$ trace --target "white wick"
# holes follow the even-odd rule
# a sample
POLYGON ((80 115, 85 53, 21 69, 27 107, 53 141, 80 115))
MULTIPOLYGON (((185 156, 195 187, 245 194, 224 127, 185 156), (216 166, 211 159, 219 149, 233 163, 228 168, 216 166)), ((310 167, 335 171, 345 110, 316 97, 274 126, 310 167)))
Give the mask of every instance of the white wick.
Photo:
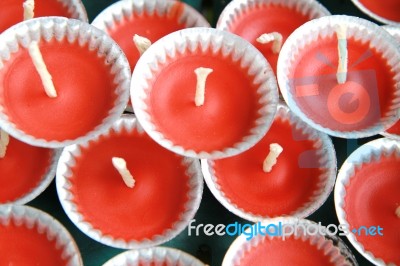
POLYGON ((195 105, 197 106, 201 106, 204 104, 205 96, 205 88, 206 80, 209 74, 213 72, 213 69, 209 68, 206 68, 200 67, 194 70, 197 78, 196 90, 195 97, 195 105))
POLYGON ((274 54, 278 54, 280 51, 282 46, 283 40, 283 38, 281 34, 277 32, 273 32, 271 33, 267 33, 263 34, 256 39, 256 41, 262 44, 266 44, 272 42, 273 42, 272 47, 272 51, 274 54))
POLYGON ((271 171, 273 166, 277 163, 277 159, 282 152, 283 150, 282 146, 276 143, 272 143, 271 145, 270 143, 270 151, 263 163, 263 171, 266 172, 266 173, 271 171))
POLYGON ((7 147, 9 143, 9 135, 4 131, 0 129, 0 158, 4 158, 6 153, 7 147))
POLYGON ((398 218, 400 218, 400 207, 399 205, 396 209, 395 213, 398 218))
POLYGON ((53 98, 57 97, 57 93, 54 86, 52 79, 52 77, 48 71, 42 55, 39 49, 38 43, 35 41, 29 45, 29 53, 33 62, 34 65, 40 77, 46 93, 48 97, 53 98))
POLYGON ((347 78, 348 55, 347 42, 347 38, 346 34, 347 32, 347 28, 345 25, 341 25, 337 28, 336 33, 338 41, 338 49, 339 59, 337 73, 337 81, 339 84, 343 84, 346 82, 347 78))
POLYGON ((34 0, 27 0, 23 3, 23 7, 24 11, 23 16, 24 20, 32 19, 34 16, 34 12, 35 4, 34 0))
POLYGON ((112 163, 121 176, 124 182, 129 188, 133 188, 135 184, 135 181, 132 175, 128 169, 127 170, 127 166, 126 161, 122 158, 117 157, 113 157, 112 159, 112 163))
POLYGON ((139 35, 135 34, 133 38, 134 43, 140 54, 141 56, 151 45, 152 44, 150 40, 146 38, 139 35))

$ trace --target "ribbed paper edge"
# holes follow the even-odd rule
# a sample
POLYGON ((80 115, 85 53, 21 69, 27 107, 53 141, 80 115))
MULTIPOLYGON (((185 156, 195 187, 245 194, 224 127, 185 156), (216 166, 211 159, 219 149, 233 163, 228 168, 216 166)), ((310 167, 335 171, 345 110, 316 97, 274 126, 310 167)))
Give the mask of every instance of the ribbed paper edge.
MULTIPOLYGON (((398 141, 385 138, 381 138, 369 142, 361 146, 350 155, 343 164, 339 171, 336 182, 334 193, 334 198, 336 213, 340 224, 344 224, 350 227, 344 208, 345 204, 346 189, 354 175, 356 170, 361 168, 365 164, 377 161, 383 156, 387 156, 391 154, 395 154, 400 157, 400 142, 398 141)), ((357 240, 354 234, 351 232, 345 237, 347 237, 356 250, 372 263, 382 266, 386 265, 382 258, 376 258, 372 252, 365 250, 364 246, 357 240)))
POLYGON ((112 123, 118 119, 123 112, 127 104, 129 98, 130 72, 130 68, 127 59, 117 44, 102 31, 89 24, 73 19, 69 19, 61 17, 45 17, 31 19, 12 26, 0 35, 0 72, 3 67, 5 61, 9 60, 13 53, 21 49, 26 49, 32 41, 43 41, 48 42, 53 39, 59 41, 66 40, 70 43, 77 42, 82 45, 89 42, 89 49, 96 50, 99 57, 104 58, 104 65, 111 65, 111 72, 116 75, 114 79, 116 99, 113 108, 108 112, 108 116, 104 118, 101 124, 96 126, 93 130, 82 136, 75 139, 70 139, 62 141, 39 139, 22 131, 13 123, 9 120, 8 116, 4 113, 3 106, 0 106, 0 127, 14 137, 31 145, 50 148, 58 148, 77 143, 82 143, 108 130, 112 123))
POLYGON ((233 22, 242 16, 247 12, 258 6, 272 5, 276 5, 285 7, 292 8, 303 15, 309 17, 310 20, 324 16, 329 16, 330 12, 321 4, 314 0, 251 0, 245 1, 237 0, 233 0, 226 6, 220 15, 217 24, 216 28, 219 29, 229 31, 233 22))
POLYGON ((394 39, 391 35, 376 24, 360 18, 343 15, 334 15, 320 18, 307 22, 294 31, 285 42, 280 53, 277 70, 278 83, 283 97, 291 110, 307 123, 313 127, 332 136, 344 138, 361 138, 376 135, 392 126, 400 117, 400 52, 394 39), (382 53, 382 57, 386 59, 394 74, 393 80, 395 81, 395 98, 391 103, 392 105, 390 111, 383 115, 379 122, 363 130, 347 131, 340 131, 327 128, 315 122, 304 113, 297 104, 296 101, 290 93, 290 80, 288 76, 293 65, 294 60, 300 51, 319 37, 323 38, 334 34, 337 27, 344 24, 347 26, 347 36, 353 35, 355 39, 364 43, 369 42, 371 47, 376 48, 378 52, 382 53))
POLYGON ((112 258, 102 266, 127 266, 125 265, 133 266, 150 265, 153 261, 154 265, 166 265, 199 266, 205 266, 201 261, 194 257, 180 250, 172 248, 162 247, 155 247, 151 248, 134 250, 124 252, 112 258))
MULTIPOLYGON (((18 199, 4 203, 0 203, 0 206, 7 204, 13 204, 22 205, 31 201, 41 194, 50 184, 53 180, 55 176, 56 169, 59 157, 60 157, 61 151, 60 149, 53 149, 55 150, 51 150, 51 157, 49 161, 49 164, 45 172, 45 173, 37 186, 33 188, 25 194, 18 198, 18 199)), ((28 161, 31 158, 27 158, 28 161)))
MULTIPOLYGON (((9 204, 9 205, 0 205, 0 224, 6 225, 9 224, 12 220, 19 224, 23 224, 28 228, 32 230, 34 226, 39 233, 45 233, 48 239, 52 240, 56 239, 55 243, 57 248, 62 248, 63 250, 62 254, 63 258, 68 258, 67 265, 70 266, 81 266, 83 264, 79 250, 73 238, 63 225, 50 215, 38 209, 32 207, 9 204)), ((17 238, 15 241, 19 241, 17 238)))
MULTIPOLYGON (((56 180, 56 185, 59 199, 63 208, 72 222, 84 233, 93 239, 103 244, 113 247, 127 249, 146 248, 161 244, 170 240, 184 230, 197 211, 199 207, 202 196, 203 188, 203 179, 201 172, 199 161, 194 159, 182 157, 182 165, 187 166, 186 173, 189 177, 188 183, 189 187, 188 195, 188 202, 185 203, 185 210, 180 216, 180 220, 175 222, 171 228, 167 229, 160 235, 156 235, 151 238, 147 238, 140 241, 135 240, 127 241, 108 235, 103 234, 99 228, 94 228, 89 221, 86 221, 84 216, 78 212, 78 208, 74 202, 74 196, 71 191, 72 185, 70 181, 72 174, 71 168, 76 164, 75 158, 81 156, 81 148, 89 146, 91 142, 95 142, 100 138, 97 137, 80 145, 72 145, 64 148, 57 167, 56 180)), ((141 133, 145 133, 133 115, 125 115, 113 124, 112 129, 118 133, 124 129, 130 132, 136 131, 141 133)), ((106 132, 103 136, 107 136, 106 132)))
MULTIPOLYGON (((315 191, 311 200, 292 212, 284 215, 288 215, 300 218, 304 218, 310 215, 318 209, 326 200, 333 189, 335 183, 337 166, 335 150, 331 140, 327 135, 310 127, 293 114, 284 104, 279 104, 275 120, 288 121, 291 126, 308 136, 308 139, 314 142, 314 148, 318 149, 317 154, 319 158, 319 164, 321 165, 320 169, 326 169, 324 173, 319 176, 319 181, 318 190, 315 191)), ((269 218, 268 216, 263 216, 248 211, 238 206, 229 199, 222 190, 215 172, 214 167, 215 161, 202 159, 201 164, 202 170, 205 181, 210 190, 219 202, 232 213, 240 217, 253 222, 257 222, 269 218)))
POLYGON ((140 58, 136 66, 132 76, 131 91, 132 103, 134 107, 134 111, 138 119, 145 130, 154 140, 162 146, 174 152, 188 157, 214 159, 227 157, 235 155, 248 149, 258 142, 265 135, 271 124, 275 114, 278 101, 278 93, 276 81, 274 74, 269 64, 261 53, 253 46, 243 39, 229 32, 208 28, 189 28, 172 33, 162 38, 151 46, 140 58), (159 69, 160 63, 166 62, 167 58, 174 58, 176 54, 182 54, 186 51, 194 51, 198 48, 204 51, 210 48, 215 55, 220 51, 226 56, 226 60, 239 61, 242 68, 248 68, 248 75, 254 75, 253 83, 258 84, 257 93, 259 97, 259 102, 263 106, 256 112, 261 116, 255 120, 255 126, 250 131, 250 135, 244 137, 237 143, 231 147, 227 147, 222 150, 209 151, 202 151, 198 152, 179 145, 166 138, 163 133, 158 131, 148 111, 149 108, 146 101, 151 90, 151 87, 148 81, 159 69))
MULTIPOLYGON (((353 4, 361 11, 365 14, 374 19, 384 24, 395 25, 400 25, 400 21, 394 21, 380 16, 376 14, 367 8, 358 0, 352 0, 353 4)), ((382 5, 386 5, 384 4, 382 3, 382 5)))
POLYGON ((66 7, 67 7, 68 11, 71 14, 71 18, 77 19, 86 22, 88 22, 88 18, 86 10, 81 0, 56 0, 61 3, 66 7))
MULTIPOLYGON (((306 234, 307 235, 302 234, 301 236, 295 236, 295 239, 314 245, 325 254, 330 254, 332 257, 332 261, 337 266, 351 266, 349 265, 357 266, 358 264, 349 250, 341 240, 339 245, 335 245, 335 241, 328 239, 321 235, 317 234, 314 236, 306 234)), ((267 236, 263 236, 259 234, 249 240, 246 240, 246 235, 242 234, 233 241, 225 256, 221 266, 239 266, 240 262, 251 249, 264 242, 266 238, 272 239, 275 237, 267 236)), ((314 222, 304 219, 300 219, 292 217, 276 217, 276 218, 264 220, 263 224, 277 224, 280 222, 283 224, 315 224, 314 222)), ((245 230, 249 233, 250 228, 245 230)))
MULTIPOLYGON (((128 19, 134 14, 143 14, 152 15, 156 14, 164 17, 177 1, 165 0, 126 0, 124 1, 119 1, 111 5, 98 14, 96 18, 93 20, 92 25, 102 30, 106 31, 114 27, 116 24, 124 19, 128 19)), ((188 27, 210 27, 210 26, 206 19, 196 10, 190 6, 182 2, 181 3, 184 7, 182 15, 179 19, 179 22, 184 24, 188 27)))

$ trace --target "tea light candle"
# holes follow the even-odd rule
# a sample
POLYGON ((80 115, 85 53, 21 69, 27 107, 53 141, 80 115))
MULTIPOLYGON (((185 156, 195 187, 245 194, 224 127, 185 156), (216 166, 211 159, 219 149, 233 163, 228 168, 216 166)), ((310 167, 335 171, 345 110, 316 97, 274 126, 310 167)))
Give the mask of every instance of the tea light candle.
POLYGON ((18 139, 35 146, 58 148, 78 142, 82 142, 106 131, 111 125, 122 113, 128 102, 129 94, 130 71, 128 62, 115 42, 110 39, 105 33, 90 25, 81 21, 58 17, 33 18, 22 22, 6 31, 0 35, 0 127, 11 135, 18 139))
POLYGON ((194 216, 199 206, 202 194, 203 184, 199 161, 179 156, 163 148, 152 140, 143 130, 133 116, 124 116, 113 125, 109 132, 82 145, 74 145, 66 147, 61 155, 57 170, 56 183, 59 198, 62 206, 73 223, 84 233, 95 240, 110 246, 129 249, 136 248, 143 248, 160 244, 170 240, 183 230, 194 216))
POLYGON ((320 18, 306 23, 296 30, 287 40, 283 46, 278 60, 278 82, 283 96, 289 107, 302 119, 313 127, 333 136, 348 138, 359 138, 375 135, 390 127, 399 119, 400 97, 400 76, 396 75, 400 70, 400 52, 393 37, 380 27, 368 21, 359 18, 339 15, 320 18), (347 58, 346 80, 341 85, 337 78, 337 68, 341 63, 339 59, 344 54, 347 58), (346 35, 337 37, 337 31, 342 27, 346 27, 346 35), (346 45, 340 43, 346 36, 346 45))
POLYGON ((149 47, 139 60, 133 73, 131 85, 131 96, 135 114, 146 132, 159 144, 181 155, 199 158, 220 158, 232 156, 246 150, 259 141, 268 129, 274 117, 278 100, 277 86, 271 68, 261 53, 243 39, 228 32, 206 28, 194 28, 183 30, 167 35, 149 47))
POLYGON ((367 143, 360 147, 347 158, 340 170, 337 179, 335 189, 335 208, 340 224, 347 226, 350 230, 350 234, 346 235, 355 248, 366 258, 373 263, 377 265, 396 265, 400 264, 399 250, 400 238, 399 232, 400 222, 398 215, 400 196, 398 189, 400 186, 400 178, 398 168, 400 161, 400 141, 382 138, 367 143))
POLYGON ((310 20, 324 16, 330 15, 329 11, 318 2, 314 0, 254 0, 246 1, 234 0, 229 3, 221 13, 217 23, 217 29, 225 30, 238 35, 245 39, 255 46, 267 59, 276 74, 276 69, 280 48, 290 34, 301 25, 310 20), (283 18, 291 18, 289 19, 281 19, 283 18))
POLYGON ((12 26, 26 19, 32 18, 34 13, 34 17, 58 16, 76 19, 87 22, 88 20, 85 8, 81 0, 59 0, 55 1, 39 0, 27 0, 23 1, 19 0, 4 0, 0 2, 0 33, 12 26), (34 6, 34 11, 32 12, 34 6))
POLYGON ((385 24, 400 25, 400 1, 396 0, 386 0, 383 4, 373 0, 352 0, 353 4, 354 4, 363 12, 372 18, 376 20, 385 24))

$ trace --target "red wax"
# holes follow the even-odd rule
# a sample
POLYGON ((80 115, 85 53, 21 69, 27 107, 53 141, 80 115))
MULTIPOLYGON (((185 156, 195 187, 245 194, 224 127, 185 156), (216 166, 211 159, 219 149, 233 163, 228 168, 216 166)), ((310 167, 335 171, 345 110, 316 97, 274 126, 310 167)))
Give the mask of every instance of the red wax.
POLYGON ((17 125, 19 129, 30 135, 48 140, 60 140, 75 139, 86 134, 102 122, 103 118, 108 117, 108 112, 112 107, 116 97, 114 90, 113 77, 110 67, 105 65, 104 58, 97 57, 97 51, 90 51, 86 44, 81 47, 78 43, 70 44, 65 42, 59 43, 55 41, 48 43, 41 41, 40 47, 44 60, 51 75, 58 94, 58 98, 51 98, 46 95, 40 78, 27 51, 23 49, 12 55, 10 60, 5 62, 5 66, 0 73, 0 104, 4 106, 4 111, 9 117, 10 121, 17 125))
POLYGON ((132 14, 127 20, 125 17, 120 21, 115 21, 115 25, 112 27, 107 29, 107 33, 115 40, 122 49, 127 57, 132 70, 133 70, 140 56, 140 54, 133 41, 133 36, 136 34, 148 39, 153 43, 162 37, 178 30, 186 28, 185 24, 181 23, 180 21, 185 7, 183 3, 176 2, 169 11, 161 17, 156 11, 154 14, 150 15, 145 12, 142 14, 132 14))
POLYGON ((400 178, 399 171, 400 159, 392 155, 388 157, 382 157, 379 162, 374 162, 362 165, 362 168, 356 171, 355 175, 346 188, 345 204, 344 209, 346 213, 347 220, 350 225, 351 229, 357 229, 362 226, 379 226, 383 228, 383 236, 378 235, 377 230, 375 236, 367 235, 362 230, 360 236, 356 234, 356 239, 369 251, 377 258, 382 258, 387 263, 400 264, 399 250, 400 244, 400 218, 396 217, 395 210, 400 204, 400 196, 398 192, 400 185, 400 178))
MULTIPOLYGON (((0 33, 13 25, 23 21, 23 12, 24 14, 23 5, 23 1, 19 0, 2 0, 0 3, 0 33)), ((72 14, 68 11, 68 7, 60 1, 36 0, 35 1, 34 17, 55 16, 60 16, 72 18, 72 14)))
MULTIPOLYGON (((317 266, 324 265, 335 265, 331 260, 331 256, 327 255, 315 245, 313 245, 308 241, 304 241, 300 239, 295 239, 294 237, 290 237, 283 240, 277 237, 269 240, 267 237, 264 242, 262 242, 256 246, 251 248, 251 250, 246 252, 240 263, 243 266, 254 266, 277 265, 313 265, 317 266)), ((329 246, 335 248, 330 242, 329 246)), ((336 253, 339 253, 338 249, 336 253)))
POLYGON ((385 0, 384 2, 380 2, 375 0, 359 0, 359 2, 363 4, 367 9, 379 16, 383 18, 398 22, 400 22, 400 1, 398 0, 385 0))
POLYGON ((337 84, 336 74, 338 62, 338 42, 335 35, 330 38, 319 39, 300 51, 300 55, 296 59, 289 75, 292 84, 290 92, 303 112, 316 123, 333 130, 348 131, 364 129, 378 122, 387 112, 394 96, 395 87, 394 76, 385 59, 374 49, 369 47, 369 43, 363 44, 353 39, 348 39, 348 51, 349 57, 347 83, 341 85, 337 84))
POLYGON ((275 73, 279 54, 272 53, 272 42, 267 44, 261 44, 255 40, 264 33, 279 32, 283 36, 283 43, 292 32, 303 24, 311 19, 311 18, 302 14, 294 9, 277 5, 270 4, 268 5, 256 6, 246 12, 241 16, 234 20, 229 29, 230 32, 237 34, 251 43, 265 56, 272 67, 275 73))
POLYGON ((220 54, 212 56, 210 50, 203 54, 200 50, 184 57, 178 55, 173 61, 161 66, 162 70, 156 74, 152 82, 152 89, 147 104, 154 123, 159 131, 175 144, 197 152, 204 151, 209 152, 223 149, 241 141, 244 136, 250 135, 250 129, 254 126, 254 122, 260 115, 256 113, 260 106, 256 92, 257 87, 252 81, 252 77, 247 75, 247 69, 241 69, 238 63, 233 63, 225 58, 220 54), (194 70, 199 67, 213 68, 213 72, 207 77, 206 84, 205 101, 203 106, 197 107, 194 102, 196 87, 196 77, 194 70))
POLYGON ((50 240, 46 237, 46 233, 39 233, 36 227, 32 229, 28 229, 25 225, 16 226, 14 221, 7 225, 0 224, 0 265, 40 265, 42 266, 67 265, 67 261, 62 257, 63 250, 56 248, 56 239, 50 240))
POLYGON ((83 149, 82 154, 77 160, 77 164, 72 170, 73 176, 71 180, 73 185, 71 190, 79 211, 94 228, 101 230, 103 234, 109 234, 115 237, 130 240, 142 240, 158 234, 163 234, 164 230, 172 228, 172 224, 180 220, 179 216, 185 210, 184 205, 188 201, 187 194, 189 190, 188 183, 189 178, 185 173, 186 168, 181 164, 182 158, 159 146, 146 135, 125 132, 118 135, 114 133, 107 137, 102 137, 100 141, 91 144, 89 148, 83 149), (127 188, 117 170, 112 166, 111 157, 120 157, 125 159, 128 167, 136 181, 134 188, 127 188))
POLYGON ((264 216, 271 216, 288 215, 310 201, 311 198, 317 188, 319 176, 323 170, 316 167, 308 167, 300 162, 302 155, 307 161, 315 159, 316 155, 307 157, 307 151, 313 151, 313 141, 307 140, 301 132, 302 131, 292 128, 289 122, 279 119, 275 119, 274 123, 263 139, 251 149, 241 154, 236 156, 214 161, 215 176, 222 191, 234 204, 248 212, 264 216), (283 151, 280 155, 276 164, 269 173, 265 173, 262 168, 263 162, 269 152, 269 145, 272 143, 277 143, 283 147, 283 151))
POLYGON ((4 158, 0 158, 0 204, 16 200, 29 193, 33 189, 39 185, 51 164, 51 151, 47 149, 31 146, 10 137, 10 141, 7 147, 6 155, 4 158))
POLYGON ((395 125, 388 129, 387 132, 392 134, 399 135, 400 135, 400 121, 398 121, 395 125))

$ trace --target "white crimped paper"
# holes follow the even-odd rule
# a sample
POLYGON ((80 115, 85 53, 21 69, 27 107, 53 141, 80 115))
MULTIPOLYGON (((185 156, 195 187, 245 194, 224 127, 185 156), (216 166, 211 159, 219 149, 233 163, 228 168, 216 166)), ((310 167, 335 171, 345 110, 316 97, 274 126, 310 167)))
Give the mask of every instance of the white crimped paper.
POLYGON ((363 13, 376 20, 382 23, 392 25, 400 25, 400 21, 394 21, 387 18, 385 18, 375 13, 367 8, 362 4, 360 0, 352 0, 353 4, 359 8, 363 13))
POLYGON ((71 18, 77 19, 86 22, 88 22, 88 18, 86 10, 81 0, 56 0, 61 3, 62 3, 63 6, 67 7, 69 15, 70 14, 71 14, 71 18))
POLYGON ((62 255, 68 266, 82 266, 83 264, 79 250, 74 240, 68 231, 64 227, 63 225, 48 214, 38 209, 32 207, 9 204, 10 205, 0 205, 0 226, 9 224, 12 220, 17 225, 23 225, 42 234, 45 233, 48 239, 55 239, 55 245, 59 248, 63 250, 62 255))
MULTIPOLYGON (((337 266, 356 266, 358 265, 353 255, 340 238, 335 238, 329 239, 319 234, 311 235, 299 229, 302 236, 294 235, 295 239, 310 245, 314 245, 325 254, 331 257, 331 262, 337 266)), ((241 262, 248 252, 253 248, 264 243, 267 238, 273 240, 274 237, 270 236, 263 236, 258 234, 248 241, 247 236, 242 234, 236 238, 229 248, 222 263, 222 266, 237 266, 241 265, 241 262)), ((280 223, 284 225, 289 224, 295 225, 296 224, 304 225, 311 224, 315 224, 314 222, 304 219, 300 219, 292 217, 277 217, 275 218, 262 221, 263 224, 273 224, 277 225, 280 223)), ((246 229, 248 233, 251 228, 250 228, 246 229)))
POLYGON ((309 17, 310 20, 324 16, 329 16, 330 12, 322 5, 318 2, 314 0, 248 0, 250 1, 233 0, 226 6, 220 15, 217 24, 217 29, 229 31, 233 23, 239 18, 249 12, 254 8, 269 5, 276 5, 291 8, 303 15, 309 17))
MULTIPOLYGON (((0 207, 3 204, 13 204, 22 205, 31 201, 41 194, 50 184, 53 180, 55 176, 57 164, 61 153, 61 149, 55 149, 51 151, 51 157, 49 161, 49 164, 39 184, 35 187, 34 187, 24 195, 23 195, 19 198, 15 200, 4 203, 0 203, 0 207)), ((28 161, 31 158, 27 158, 28 161)))
MULTIPOLYGON (((57 167, 56 178, 56 185, 59 199, 63 208, 73 223, 84 233, 93 239, 103 244, 118 248, 130 249, 145 248, 161 244, 168 241, 178 235, 188 224, 198 210, 202 196, 203 188, 203 179, 201 172, 199 161, 194 159, 183 157, 181 162, 186 168, 186 173, 189 177, 188 183, 189 189, 187 196, 189 200, 184 204, 185 209, 180 215, 180 220, 175 222, 171 228, 167 228, 163 233, 140 241, 133 239, 126 241, 122 239, 118 239, 111 235, 106 235, 101 232, 101 228, 94 228, 90 222, 86 221, 84 215, 78 212, 77 205, 73 202, 74 196, 71 190, 72 186, 70 180, 72 176, 71 168, 76 164, 75 158, 81 155, 81 148, 90 146, 91 143, 99 140, 99 136, 89 141, 78 145, 73 145, 65 147, 62 153, 57 167)), ((133 115, 123 115, 120 119, 115 122, 110 130, 115 130, 117 133, 124 129, 129 133, 135 131, 144 134, 144 131, 133 115)), ((103 136, 108 135, 106 132, 103 136)))
MULTIPOLYGON (((81 143, 90 139, 108 130, 112 123, 118 119, 123 112, 127 104, 129 98, 130 68, 127 59, 115 42, 102 31, 84 22, 78 20, 59 17, 44 17, 31 19, 20 23, 3 32, 0 36, 0 72, 2 69, 5 61, 9 60, 13 53, 21 49, 26 49, 31 42, 40 40, 48 42, 53 39, 60 41, 64 40, 70 43, 77 42, 82 45, 87 42, 90 50, 96 50, 99 57, 104 58, 104 65, 111 65, 111 71, 115 76, 114 81, 116 98, 113 108, 108 112, 108 116, 104 118, 101 124, 97 125, 94 129, 83 136, 77 138, 60 141, 53 140, 39 139, 20 130, 17 125, 11 122, 3 110, 4 106, 0 105, 0 127, 16 138, 31 145, 52 148, 58 148, 77 143, 81 143)), ((65 129, 69 126, 65 124, 65 129)))
POLYGON ((178 266, 206 266, 201 261, 194 257, 180 250, 172 248, 162 247, 153 247, 144 249, 132 250, 124 252, 112 258, 102 266, 130 266, 153 265, 178 266))
POLYGON ((272 70, 270 66, 261 53, 253 46, 241 38, 229 32, 208 28, 189 28, 172 33, 162 38, 151 46, 141 57, 138 62, 132 75, 131 90, 132 103, 138 119, 145 130, 155 141, 164 147, 179 154, 190 157, 199 158, 215 159, 233 156, 250 148, 262 138, 270 127, 275 114, 278 101, 278 94, 276 80, 272 70), (167 57, 173 59, 177 53, 183 54, 187 51, 194 51, 199 48, 203 51, 210 49, 215 54, 221 51, 222 55, 226 57, 226 60, 239 61, 242 68, 248 68, 248 72, 249 76, 254 75, 252 79, 254 84, 259 84, 256 93, 259 98, 258 102, 262 105, 257 112, 260 117, 256 119, 254 127, 250 130, 250 134, 245 136, 231 147, 225 147, 223 150, 205 151, 196 152, 189 147, 183 147, 178 143, 174 143, 163 135, 157 128, 152 119, 148 111, 147 99, 152 89, 147 80, 160 70, 159 65, 167 60, 167 57))
MULTIPOLYGON (((167 15, 178 1, 164 0, 126 0, 124 1, 119 1, 111 5, 105 9, 93 20, 92 25, 102 30, 106 31, 113 28, 117 22, 119 22, 125 19, 129 19, 133 14, 138 15, 146 14, 150 16, 156 14, 161 17, 167 15)), ((187 28, 192 27, 208 27, 210 26, 206 19, 195 9, 188 5, 182 2, 181 4, 184 8, 181 16, 178 22, 184 24, 187 28)))
POLYGON ((400 73, 400 51, 396 42, 392 36, 376 24, 360 18, 343 15, 334 15, 316 19, 305 23, 291 34, 283 46, 278 61, 277 74, 279 86, 283 97, 292 111, 308 124, 315 128, 332 136, 347 138, 359 138, 366 137, 378 134, 392 126, 400 117, 400 73), (351 36, 355 39, 365 43, 368 42, 370 47, 377 50, 387 62, 388 66, 392 68, 393 78, 395 84, 394 93, 394 99, 391 101, 389 111, 381 115, 380 121, 361 130, 347 131, 342 131, 325 127, 317 123, 306 115, 297 103, 295 98, 291 93, 289 73, 291 73, 294 62, 300 51, 307 47, 310 43, 318 41, 318 38, 323 38, 329 36, 333 36, 338 26, 345 24, 347 27, 347 36, 351 36))
MULTIPOLYGON (((381 138, 369 142, 361 146, 350 155, 343 164, 339 171, 336 182, 334 193, 334 197, 336 213, 340 224, 350 226, 344 209, 345 205, 346 188, 353 177, 356 169, 371 162, 375 162, 381 160, 379 159, 390 154, 396 154, 397 157, 400 157, 400 141, 385 138, 381 138)), ((363 245, 359 242, 354 234, 350 232, 347 237, 356 250, 362 254, 363 256, 376 265, 382 266, 387 265, 382 258, 378 258, 370 251, 365 249, 363 245)))
MULTIPOLYGON (((300 218, 304 218, 310 215, 318 209, 325 202, 332 190, 335 183, 337 166, 335 150, 331 140, 327 135, 310 127, 293 114, 284 104, 279 104, 275 120, 288 121, 293 128, 300 129, 301 131, 309 140, 314 142, 314 147, 317 151, 315 152, 319 159, 318 164, 324 171, 319 177, 320 184, 318 186, 319 189, 315 191, 312 198, 302 206, 290 213, 282 214, 300 218)), ((242 218, 253 222, 257 222, 271 217, 269 217, 247 211, 231 201, 225 194, 218 181, 214 168, 215 161, 203 159, 201 163, 202 170, 205 181, 210 190, 220 203, 232 213, 242 218)))

